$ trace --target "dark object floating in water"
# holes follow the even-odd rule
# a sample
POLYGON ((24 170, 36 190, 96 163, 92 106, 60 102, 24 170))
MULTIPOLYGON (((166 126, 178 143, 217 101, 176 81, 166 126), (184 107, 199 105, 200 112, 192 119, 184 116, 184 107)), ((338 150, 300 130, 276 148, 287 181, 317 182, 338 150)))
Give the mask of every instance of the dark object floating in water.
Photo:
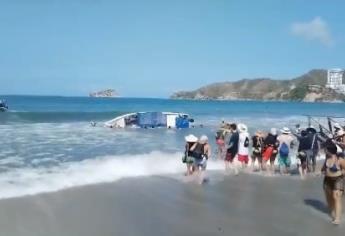
POLYGON ((8 107, 5 100, 0 100, 0 111, 3 112, 8 110, 8 107))
POLYGON ((106 127, 115 128, 124 128, 128 127, 137 128, 166 128, 170 129, 175 128, 189 128, 190 124, 195 121, 189 118, 188 114, 181 113, 167 112, 138 112, 136 113, 132 113, 123 115, 106 122, 105 125, 106 127))

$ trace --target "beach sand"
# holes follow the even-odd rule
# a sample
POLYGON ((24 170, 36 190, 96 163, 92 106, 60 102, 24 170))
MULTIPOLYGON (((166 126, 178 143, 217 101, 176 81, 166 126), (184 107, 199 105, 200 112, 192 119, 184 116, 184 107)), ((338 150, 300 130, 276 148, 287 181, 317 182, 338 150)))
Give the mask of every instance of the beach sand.
POLYGON ((112 183, 102 184, 69 189, 57 192, 10 199, 4 199, 0 201, 0 235, 51 236, 98 236, 123 235, 130 236, 147 235, 151 236, 174 235, 189 235, 193 236, 222 235, 264 236, 307 235, 344 235, 344 226, 332 226, 326 211, 322 187, 322 177, 318 177, 301 181, 296 176, 290 177, 264 177, 256 175, 241 174, 237 176, 210 176, 210 182, 201 186, 191 182, 184 182, 182 177, 161 176, 125 179, 112 183))

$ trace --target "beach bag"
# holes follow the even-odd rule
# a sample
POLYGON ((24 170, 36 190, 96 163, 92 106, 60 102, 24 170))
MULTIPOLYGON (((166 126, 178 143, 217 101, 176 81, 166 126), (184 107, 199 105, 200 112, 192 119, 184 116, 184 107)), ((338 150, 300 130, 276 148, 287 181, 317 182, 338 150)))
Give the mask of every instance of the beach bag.
POLYGON ((257 155, 261 154, 261 149, 259 148, 254 148, 253 150, 253 154, 257 155))
POLYGON ((283 142, 279 150, 279 153, 280 155, 285 157, 289 155, 289 149, 288 145, 284 142, 283 142))
POLYGON ((249 139, 247 136, 244 143, 244 147, 249 147, 249 139))
POLYGON ((184 155, 182 158, 182 163, 186 163, 187 159, 187 155, 184 155))

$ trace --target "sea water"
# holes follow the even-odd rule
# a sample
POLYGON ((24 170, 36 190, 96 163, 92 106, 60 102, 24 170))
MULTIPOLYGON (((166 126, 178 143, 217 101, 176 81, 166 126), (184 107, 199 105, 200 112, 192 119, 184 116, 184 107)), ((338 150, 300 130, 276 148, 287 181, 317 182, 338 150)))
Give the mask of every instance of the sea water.
MULTIPOLYGON (((257 129, 267 131, 272 127, 280 129, 286 126, 294 130, 296 124, 307 126, 307 115, 345 117, 345 105, 340 103, 302 103, 280 102, 232 101, 195 101, 160 99, 124 98, 51 97, 40 96, 1 96, 6 100, 11 110, 0 113, 0 198, 6 198, 59 190, 70 187, 114 181, 127 177, 174 174, 182 174, 186 169, 181 162, 184 146, 184 136, 191 134, 198 136, 205 134, 209 137, 214 158, 216 148, 214 135, 222 120, 239 123, 244 123, 249 127, 249 131, 252 135, 257 129), (195 119, 194 128, 177 130, 169 129, 110 129, 103 126, 104 122, 119 115, 138 111, 167 111, 188 113, 191 117, 195 119), (92 121, 97 123, 95 127, 89 125, 92 121)), ((209 161, 209 168, 215 170, 222 170, 224 165, 219 161, 209 161)))

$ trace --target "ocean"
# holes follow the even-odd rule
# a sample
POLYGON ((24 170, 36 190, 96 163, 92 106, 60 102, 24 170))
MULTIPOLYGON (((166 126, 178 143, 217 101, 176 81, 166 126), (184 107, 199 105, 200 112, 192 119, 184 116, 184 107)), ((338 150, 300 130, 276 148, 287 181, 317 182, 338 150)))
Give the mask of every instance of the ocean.
MULTIPOLYGON (((276 102, 238 101, 196 101, 161 99, 135 98, 99 98, 77 97, 29 96, 0 96, 0 99, 6 99, 10 109, 9 111, 0 113, 0 189, 0 198, 8 198, 39 193, 55 191, 78 186, 116 181, 128 177, 133 177, 176 174, 183 174, 185 168, 181 161, 184 145, 184 137, 190 133, 199 136, 203 134, 208 135, 214 155, 216 148, 213 136, 222 120, 239 123, 245 123, 252 135, 257 129, 268 131, 272 126, 280 129, 286 126, 292 129, 299 123, 302 127, 307 125, 307 115, 345 117, 345 104, 339 103, 310 103, 276 102), (177 130, 159 129, 110 129, 103 126, 104 122, 122 114, 138 111, 168 111, 188 113, 195 121, 195 128, 177 130), (96 128, 90 125, 91 121, 97 122, 96 128)), ((222 162, 210 160, 208 169, 215 170, 223 170, 222 162)))

